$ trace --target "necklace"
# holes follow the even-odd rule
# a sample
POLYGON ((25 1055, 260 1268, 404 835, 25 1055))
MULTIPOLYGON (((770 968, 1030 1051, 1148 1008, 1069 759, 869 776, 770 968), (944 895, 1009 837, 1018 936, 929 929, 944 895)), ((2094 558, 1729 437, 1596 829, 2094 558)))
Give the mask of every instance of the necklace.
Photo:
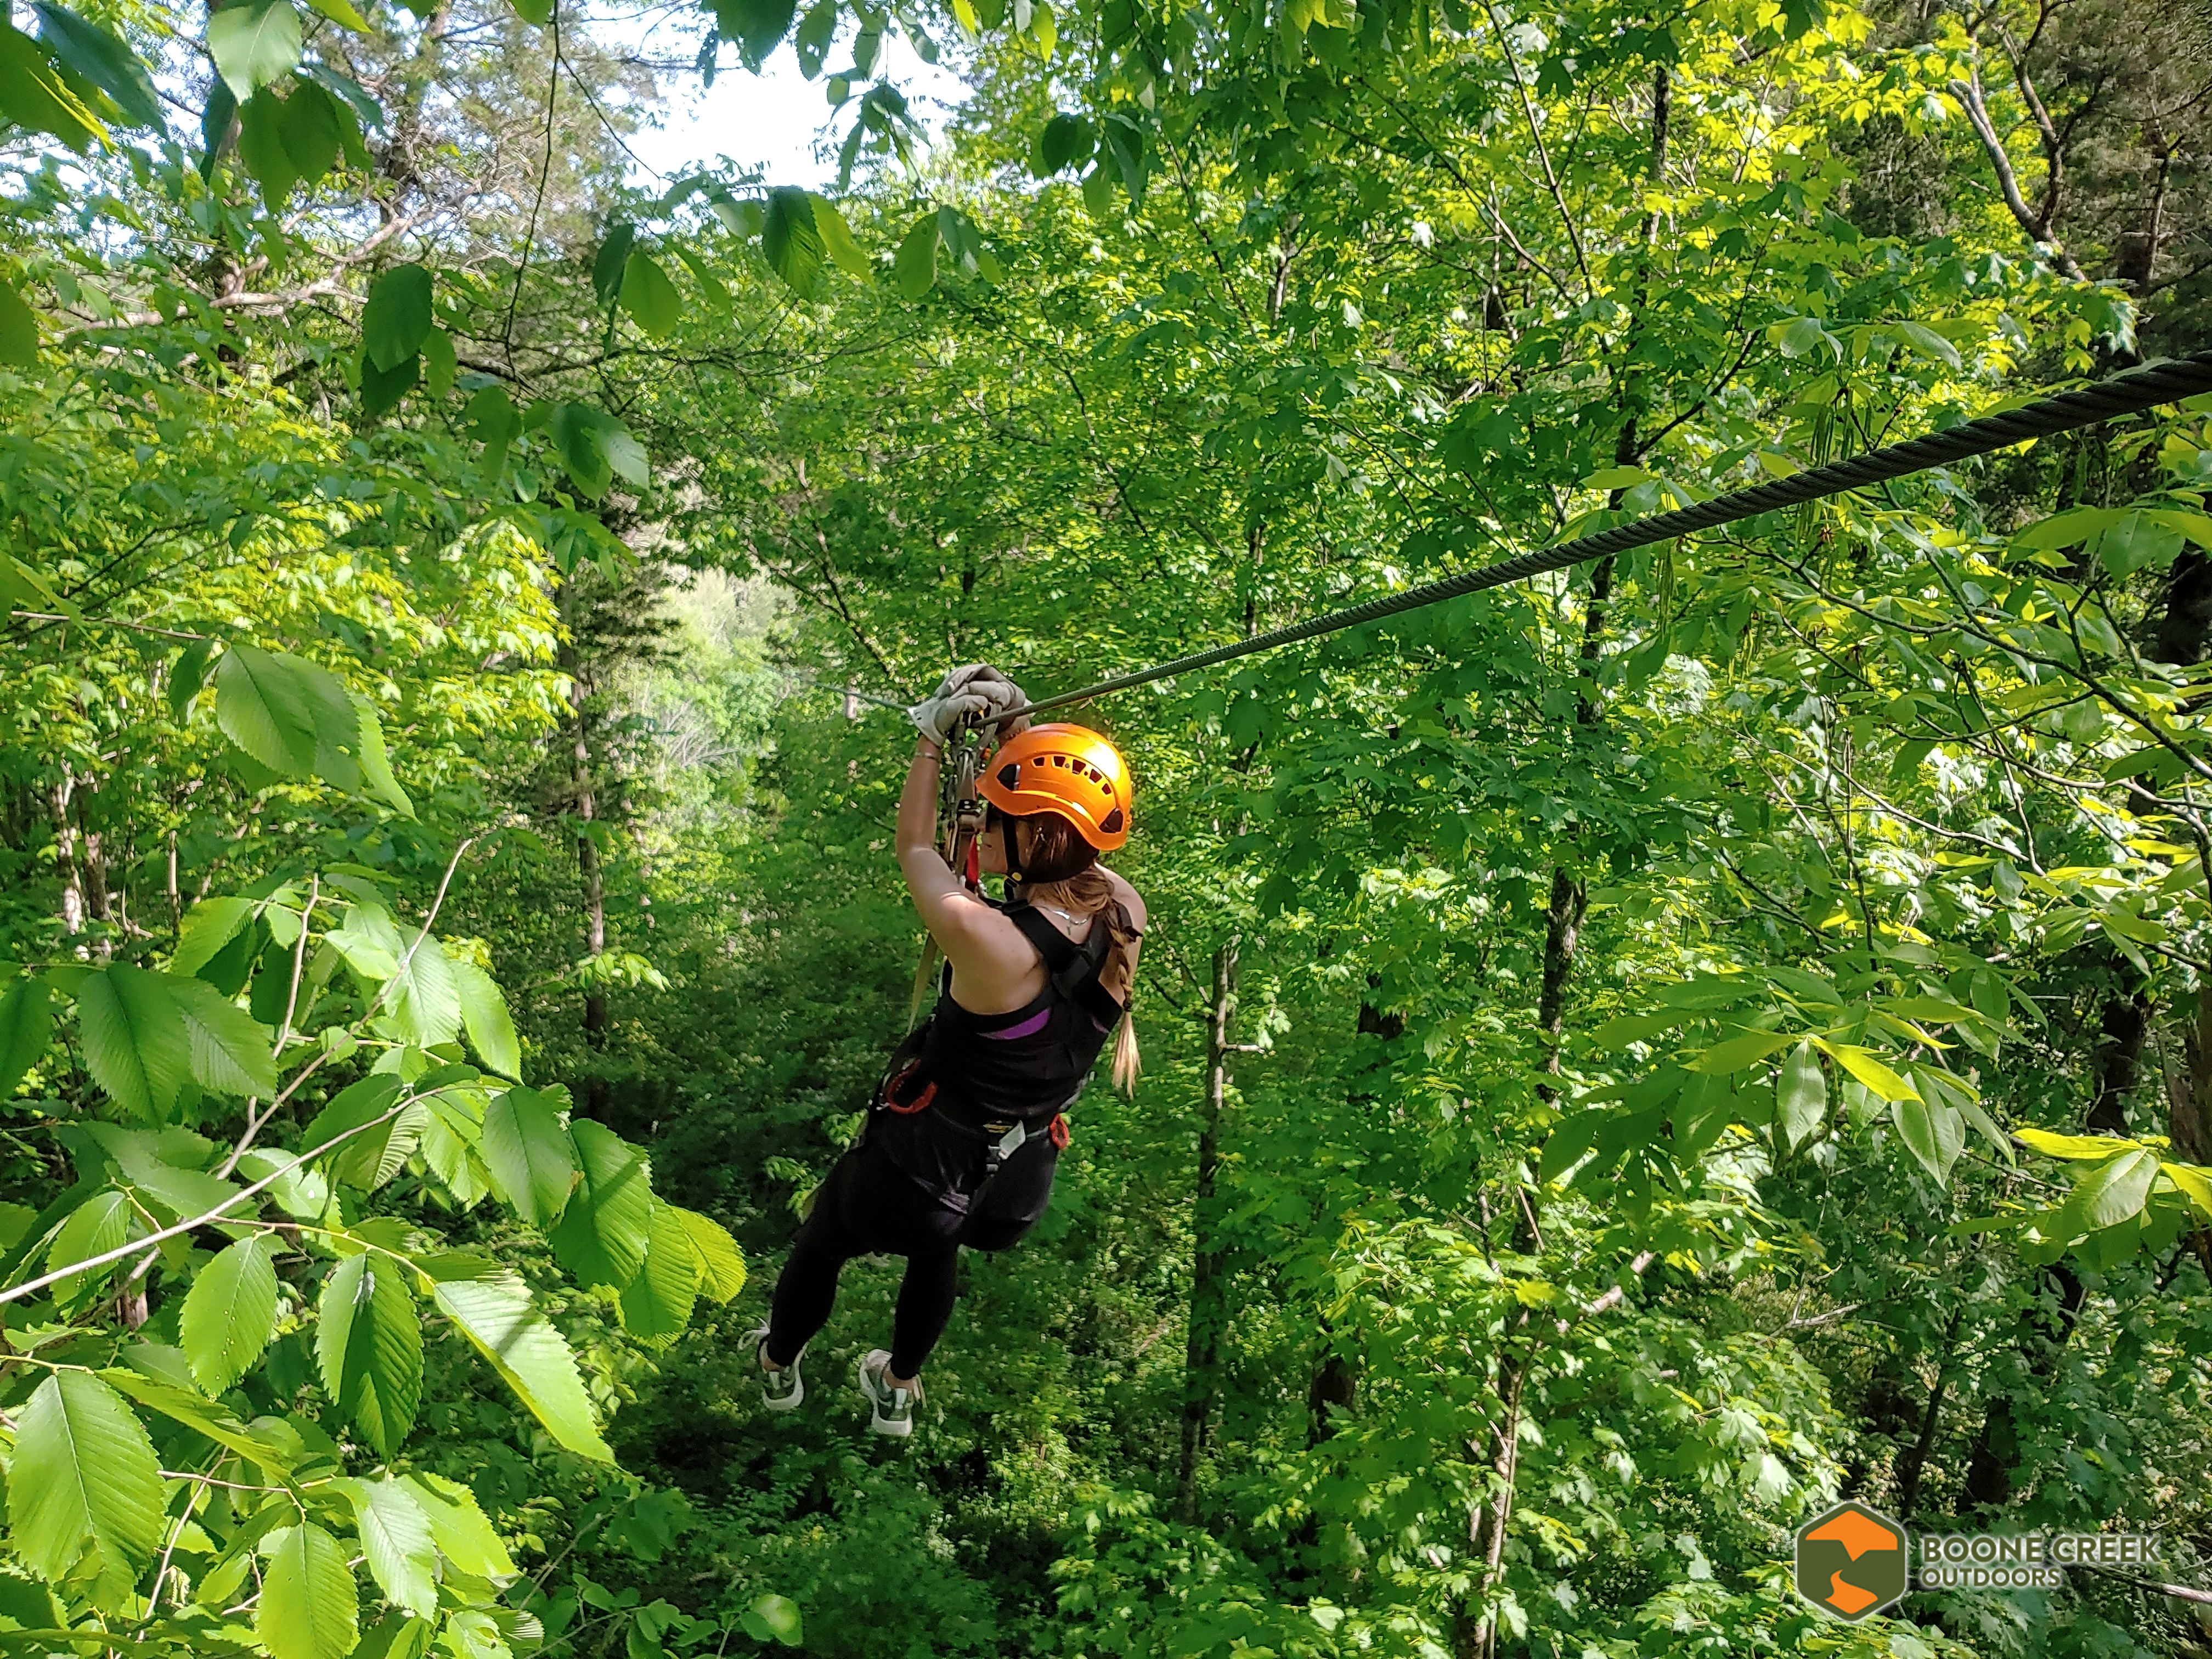
POLYGON ((1035 908, 1049 911, 1060 917, 1072 927, 1079 926, 1089 919, 1085 917, 1080 917, 1061 907, 1048 903, 1036 902, 1035 908))

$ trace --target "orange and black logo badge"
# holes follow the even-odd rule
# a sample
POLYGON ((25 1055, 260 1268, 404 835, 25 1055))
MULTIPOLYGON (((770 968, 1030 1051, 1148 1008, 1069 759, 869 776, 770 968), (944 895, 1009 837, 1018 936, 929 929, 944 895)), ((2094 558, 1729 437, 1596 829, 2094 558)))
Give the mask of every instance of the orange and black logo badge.
POLYGON ((1799 1594, 1836 1618, 1855 1622, 1897 1602, 1910 1589, 1910 1551, 1905 1528, 1887 1516, 1854 1501, 1845 1501, 1806 1523, 1796 1531, 1795 1583, 1799 1594))

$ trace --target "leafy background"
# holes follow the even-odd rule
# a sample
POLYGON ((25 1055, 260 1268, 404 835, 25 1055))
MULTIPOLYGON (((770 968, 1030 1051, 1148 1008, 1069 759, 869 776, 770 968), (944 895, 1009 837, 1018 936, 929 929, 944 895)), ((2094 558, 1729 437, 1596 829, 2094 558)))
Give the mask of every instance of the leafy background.
POLYGON ((760 1411, 744 1346, 806 1194, 851 1137, 908 999, 918 939, 887 855, 909 700, 951 662, 987 656, 1046 692, 1929 429, 2206 340, 2207 25, 2133 0, 1929 7, 1285 0, 1279 5, 729 3, 587 14, 555 0, 240 0, 202 16, 125 0, 42 3, 0 20, 0 1647, 8 1652, 479 1659, 540 1654, 1573 1655, 2177 1655, 2212 1648, 2212 1007, 2203 664, 2212 625, 2212 408, 2173 407, 1096 703, 1142 793, 1127 871, 1151 901, 1135 1099, 1085 1098, 1051 1215, 1015 1255, 971 1258, 914 1443, 872 1443, 841 1374, 885 1328, 896 1264, 855 1263, 793 1419, 760 1411), (1790 1593, 1790 1530, 1847 1494, 1916 1527, 2157 1530, 2161 1563, 2032 1593, 1928 1593, 1845 1628, 1790 1593), (787 44, 833 111, 834 191, 713 164, 646 185, 628 142, 690 75, 755 71, 787 44), (972 89, 933 147, 884 69, 895 35, 972 89))

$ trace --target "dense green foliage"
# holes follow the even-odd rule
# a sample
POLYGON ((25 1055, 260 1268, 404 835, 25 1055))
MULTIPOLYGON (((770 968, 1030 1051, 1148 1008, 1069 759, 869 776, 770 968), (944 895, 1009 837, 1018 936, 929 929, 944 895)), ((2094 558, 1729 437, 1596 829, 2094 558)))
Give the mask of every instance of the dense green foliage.
POLYGON ((9 602, 0 704, 2 1650, 387 1658, 676 1654, 1451 1655, 2204 1653, 2212 1569, 2212 406, 2167 409, 1096 703, 1139 777, 1142 1086, 1084 1098, 1050 1215, 1016 1253, 970 1258, 914 1443, 876 1445, 835 1384, 886 1327, 896 1265, 854 1263, 795 1419, 762 1412, 744 1346, 806 1194, 851 1139, 908 1000, 917 934, 888 852, 910 698, 951 663, 987 657, 1046 692, 1957 421, 2007 398, 2203 343, 2209 67, 2193 35, 2135 0, 1982 9, 1294 0, 1273 6, 725 3, 676 17, 708 68, 791 49, 844 111, 837 198, 727 169, 626 185, 623 137, 663 84, 612 30, 548 1, 238 0, 201 20, 121 3, 0 22, 0 588, 9 602), (2157 1582, 2077 1571, 2063 1592, 1931 1592, 1845 1628, 1790 1591, 1790 1530, 1844 1493, 1925 1528, 2159 1530, 2157 1582), (890 32, 959 59, 973 95, 933 150, 878 69, 890 32))

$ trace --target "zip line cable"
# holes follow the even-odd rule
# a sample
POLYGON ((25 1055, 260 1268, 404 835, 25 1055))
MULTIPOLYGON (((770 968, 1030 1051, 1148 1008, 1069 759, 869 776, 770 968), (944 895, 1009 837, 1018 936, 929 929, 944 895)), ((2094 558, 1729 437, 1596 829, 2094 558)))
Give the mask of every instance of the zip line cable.
POLYGON ((2007 447, 2029 439, 2051 436, 2212 391, 2212 351, 2204 351, 2124 373, 2094 386, 2034 400, 2018 408, 1656 515, 1284 627, 1237 642, 1190 654, 1069 692, 1040 698, 997 718, 1003 720, 1063 707, 1542 574, 1605 556, 1668 540, 2007 447))

